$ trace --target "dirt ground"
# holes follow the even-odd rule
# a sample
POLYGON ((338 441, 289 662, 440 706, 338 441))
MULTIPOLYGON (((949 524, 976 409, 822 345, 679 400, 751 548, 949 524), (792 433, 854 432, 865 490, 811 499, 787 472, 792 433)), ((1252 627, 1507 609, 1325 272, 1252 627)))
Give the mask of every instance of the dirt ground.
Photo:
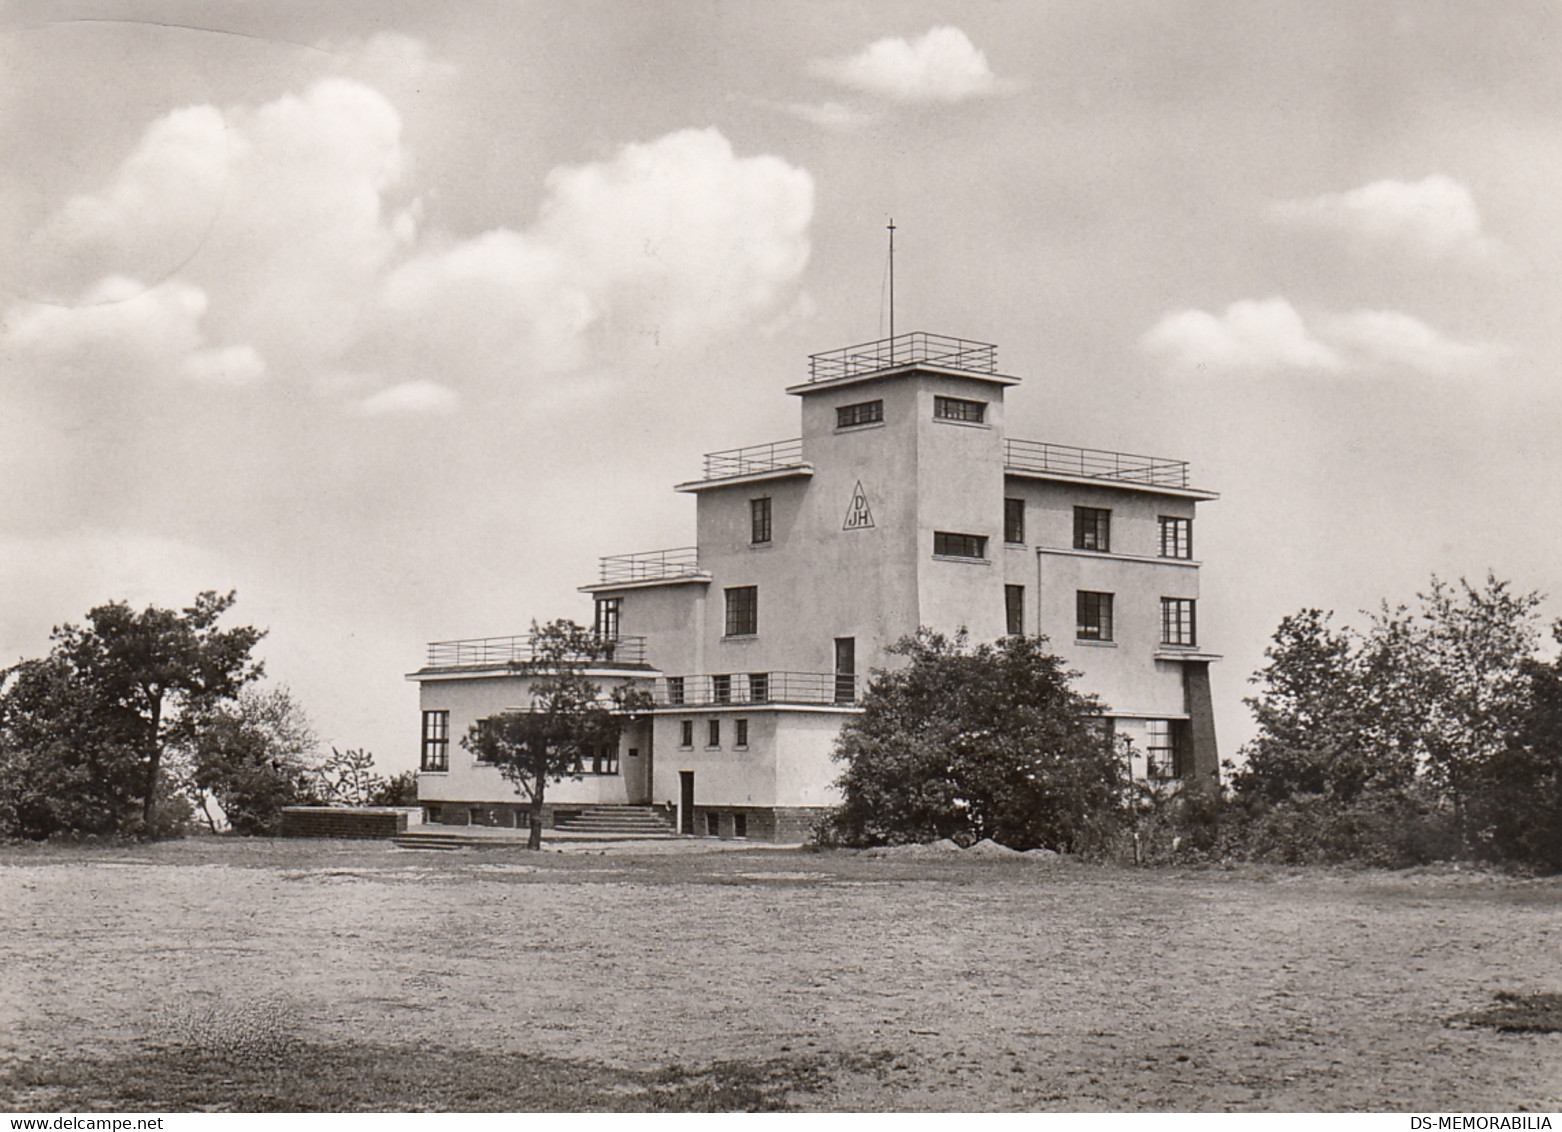
POLYGON ((377 843, 202 840, 133 849, 0 848, 0 1106, 44 1111, 85 1097, 48 1083, 65 1066, 110 1065, 257 1018, 313 1051, 374 1047, 466 1052, 644 1073, 717 1064, 814 1067, 775 1101, 786 1108, 838 1110, 1145 1110, 1554 1111, 1562 1106, 1562 1034, 1504 1034, 1459 1023, 1502 991, 1562 991, 1562 883, 1442 869, 1402 873, 1267 869, 1127 870, 1027 861, 900 860, 796 851, 642 853, 631 849, 408 851, 377 843))

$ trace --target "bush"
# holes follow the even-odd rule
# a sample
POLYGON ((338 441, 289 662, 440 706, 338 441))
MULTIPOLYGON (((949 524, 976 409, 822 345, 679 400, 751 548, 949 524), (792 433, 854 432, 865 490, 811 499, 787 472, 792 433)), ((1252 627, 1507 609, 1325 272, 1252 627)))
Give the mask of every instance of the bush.
POLYGON ((1243 834, 1244 855, 1252 860, 1283 864, 1329 864, 1350 863, 1389 868, 1402 868, 1458 857, 1460 842, 1458 824, 1451 811, 1431 805, 1414 794, 1368 793, 1343 806, 1324 796, 1298 796, 1258 811, 1246 824, 1243 834))

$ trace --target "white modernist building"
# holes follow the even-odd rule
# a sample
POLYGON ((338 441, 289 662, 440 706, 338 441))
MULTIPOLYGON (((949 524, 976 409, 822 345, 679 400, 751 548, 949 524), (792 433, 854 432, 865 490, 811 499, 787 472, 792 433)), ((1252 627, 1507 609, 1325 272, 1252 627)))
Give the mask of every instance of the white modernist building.
MULTIPOLYGON (((1194 556, 1195 506, 1216 496, 1190 486, 1185 462, 1009 438, 1004 429, 1004 397, 1020 380, 998 373, 994 346, 919 332, 812 356, 807 381, 786 390, 801 400, 801 438, 706 455, 703 477, 676 487, 697 497, 695 546, 603 558, 597 582, 580 588, 594 597, 596 631, 617 643, 593 673, 605 685, 635 682, 651 692, 657 706, 570 778, 549 787, 547 820, 563 827, 603 806, 654 807, 685 834, 800 841, 837 798, 831 750, 872 669, 892 662, 886 648, 921 625, 989 640, 1011 633, 1041 633, 1107 707, 1116 731, 1133 739, 1135 775, 1182 779, 1219 777, 1206 652, 1198 635, 1199 563, 1194 556)), ((525 825, 525 802, 493 766, 478 763, 458 742, 478 718, 527 705, 528 640, 515 637, 434 643, 419 672, 423 726, 419 797, 431 822, 525 825)))

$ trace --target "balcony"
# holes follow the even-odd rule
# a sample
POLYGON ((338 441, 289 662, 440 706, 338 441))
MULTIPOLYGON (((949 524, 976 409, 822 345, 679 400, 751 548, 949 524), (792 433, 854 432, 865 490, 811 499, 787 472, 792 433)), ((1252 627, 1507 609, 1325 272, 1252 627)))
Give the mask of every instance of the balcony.
POLYGON ((809 383, 847 378, 905 365, 922 364, 986 375, 996 374, 996 345, 922 332, 910 333, 813 355, 809 359, 809 383))
POLYGON ((601 557, 598 585, 619 585, 703 576, 699 568, 697 546, 684 547, 601 557))
POLYGON ((1060 475, 1155 487, 1189 490, 1188 462, 1140 455, 1015 439, 1005 440, 1005 469, 1013 471, 1060 475))
POLYGON ((658 707, 788 704, 815 705, 851 705, 857 701, 858 685, 856 676, 827 673, 789 672, 768 672, 671 677, 658 681, 654 696, 658 707))
MULTIPOLYGON (((426 668, 473 668, 520 667, 536 663, 537 659, 534 636, 524 635, 431 642, 428 646, 426 668)), ((574 661, 601 666, 643 666, 646 662, 646 642, 644 637, 623 637, 613 640, 601 640, 591 649, 583 651, 571 657, 574 661)))
POLYGON ((786 440, 705 454, 703 480, 710 481, 803 467, 801 438, 786 440))

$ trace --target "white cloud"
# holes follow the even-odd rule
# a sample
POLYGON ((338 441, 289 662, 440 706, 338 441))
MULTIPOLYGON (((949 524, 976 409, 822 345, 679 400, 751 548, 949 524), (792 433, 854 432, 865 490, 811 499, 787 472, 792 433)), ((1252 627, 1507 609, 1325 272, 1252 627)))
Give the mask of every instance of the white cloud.
POLYGON ((916 40, 888 37, 873 42, 857 54, 846 58, 816 61, 814 71, 841 84, 875 96, 908 103, 951 103, 999 93, 1009 86, 1000 82, 991 70, 984 55, 959 28, 945 26, 933 28, 916 40))
POLYGON ((1221 317, 1197 309, 1166 315, 1144 338, 1144 347, 1177 371, 1231 371, 1264 372, 1286 368, 1337 371, 1344 367, 1341 357, 1311 334, 1296 310, 1282 297, 1259 301, 1247 300, 1232 303, 1221 317))
POLYGON ((372 416, 385 415, 420 415, 432 413, 450 413, 457 407, 458 397, 453 390, 432 381, 421 379, 400 384, 375 393, 361 402, 360 409, 363 414, 372 416))
POLYGON ((1403 312, 1359 310, 1346 313, 1319 313, 1308 323, 1285 298, 1234 302, 1220 317, 1197 309, 1165 315, 1143 338, 1142 346, 1174 372, 1237 373, 1257 375, 1286 370, 1314 371, 1330 373, 1369 373, 1398 370, 1433 376, 1476 374, 1505 356, 1506 351, 1494 344, 1461 342, 1448 338, 1420 320, 1403 312))
POLYGON ((1468 188, 1443 174, 1433 174, 1418 182, 1382 180, 1345 192, 1277 202, 1270 207, 1270 215, 1280 222, 1300 228, 1339 233, 1368 247, 1390 246, 1429 258, 1455 257, 1482 258, 1491 254, 1496 244, 1483 232, 1483 219, 1468 188))
POLYGON ((824 129, 837 132, 847 132, 861 128, 876 120, 876 115, 858 108, 834 101, 828 101, 821 103, 796 103, 778 104, 779 109, 824 129))

